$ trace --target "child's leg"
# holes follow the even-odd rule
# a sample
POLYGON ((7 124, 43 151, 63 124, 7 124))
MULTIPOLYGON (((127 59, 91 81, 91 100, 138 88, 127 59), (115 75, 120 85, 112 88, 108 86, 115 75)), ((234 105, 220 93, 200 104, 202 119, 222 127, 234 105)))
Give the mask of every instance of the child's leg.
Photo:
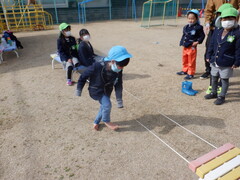
POLYGON ((224 97, 225 97, 229 86, 229 78, 227 79, 221 79, 222 85, 222 89, 220 94, 219 95, 219 96, 224 97))
POLYGON ((183 47, 182 58, 182 70, 183 72, 187 72, 188 70, 188 48, 183 47))
POLYGON ((70 80, 71 80, 72 76, 73 66, 73 64, 69 62, 66 62, 66 74, 67 72, 66 76, 67 74, 67 79, 70 80))
POLYGON ((102 118, 102 106, 100 101, 99 99, 100 104, 100 108, 98 113, 94 121, 94 124, 99 124, 102 118))
POLYGON ((218 81, 219 77, 217 76, 211 76, 212 84, 212 92, 213 94, 217 94, 218 81))
POLYGON ((196 70, 196 62, 197 48, 195 47, 196 48, 191 48, 189 49, 188 60, 188 75, 194 75, 196 70))
POLYGON ((100 100, 102 112, 102 118, 101 120, 106 123, 109 122, 110 122, 110 115, 112 106, 111 104, 110 97, 109 97, 105 95, 103 95, 103 96, 100 100))

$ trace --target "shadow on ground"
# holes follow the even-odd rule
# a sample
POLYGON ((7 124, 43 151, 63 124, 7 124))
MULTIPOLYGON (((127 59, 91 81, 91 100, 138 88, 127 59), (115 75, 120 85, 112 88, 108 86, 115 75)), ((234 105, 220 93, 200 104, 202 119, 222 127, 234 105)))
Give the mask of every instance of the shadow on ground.
MULTIPOLYGON (((160 128, 159 134, 166 134, 173 130, 177 125, 162 115, 161 114, 153 115, 148 114, 150 115, 145 115, 139 118, 128 121, 120 121, 116 123, 121 127, 119 131, 136 131, 140 132, 145 131, 147 130, 141 126, 137 121, 138 121, 151 130, 156 128, 160 128)), ((189 125, 195 125, 204 127, 208 126, 213 127, 219 129, 223 129, 225 126, 223 119, 207 117, 198 116, 180 115, 167 115, 167 117, 173 120, 181 125, 185 127, 189 125)))

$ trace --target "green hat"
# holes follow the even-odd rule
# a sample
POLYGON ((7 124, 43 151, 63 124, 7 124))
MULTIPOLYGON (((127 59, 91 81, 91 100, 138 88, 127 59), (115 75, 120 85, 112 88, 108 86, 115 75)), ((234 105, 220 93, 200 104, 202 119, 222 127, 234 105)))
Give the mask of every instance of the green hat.
POLYGON ((226 3, 222 5, 218 8, 217 13, 222 13, 223 10, 228 8, 232 8, 234 6, 232 4, 226 3))
POLYGON ((230 17, 237 17, 238 15, 238 11, 234 8, 226 8, 228 9, 224 9, 221 14, 221 18, 230 17))
POLYGON ((70 26, 69 24, 65 23, 61 23, 59 26, 59 30, 61 31, 65 29, 70 26))

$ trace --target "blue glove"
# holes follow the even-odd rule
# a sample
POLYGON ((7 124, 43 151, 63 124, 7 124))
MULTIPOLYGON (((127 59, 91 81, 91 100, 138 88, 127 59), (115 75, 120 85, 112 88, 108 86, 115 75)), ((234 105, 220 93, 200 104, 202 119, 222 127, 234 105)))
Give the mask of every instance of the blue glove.
POLYGON ((81 96, 82 91, 77 89, 75 92, 76 97, 77 96, 81 96))

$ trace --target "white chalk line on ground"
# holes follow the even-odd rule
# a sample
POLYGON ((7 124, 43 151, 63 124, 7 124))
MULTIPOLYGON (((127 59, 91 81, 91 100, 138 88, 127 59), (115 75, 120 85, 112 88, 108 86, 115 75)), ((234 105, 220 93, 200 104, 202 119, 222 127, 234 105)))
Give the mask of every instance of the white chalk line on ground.
MULTIPOLYGON (((216 149, 218 148, 212 144, 198 135, 194 133, 188 129, 184 127, 175 121, 159 111, 157 112, 159 113, 166 118, 180 127, 191 134, 198 138, 209 145, 216 149)), ((158 136, 150 130, 144 125, 137 120, 136 120, 140 125, 146 129, 154 136, 160 141, 164 144, 170 149, 174 152, 185 161, 188 163, 190 162, 185 158, 173 148, 164 141, 158 136)), ((140 102, 140 99, 125 89, 123 90, 126 92, 136 99, 140 102)))

